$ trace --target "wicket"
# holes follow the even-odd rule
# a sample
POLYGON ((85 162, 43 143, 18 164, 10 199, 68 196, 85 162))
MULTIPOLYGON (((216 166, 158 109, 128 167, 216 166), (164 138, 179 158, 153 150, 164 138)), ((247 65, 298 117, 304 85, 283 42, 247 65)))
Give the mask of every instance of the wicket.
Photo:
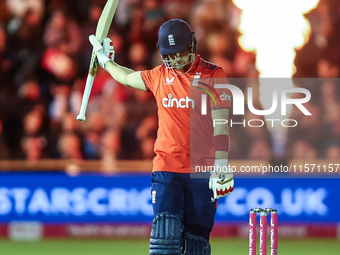
POLYGON ((270 208, 263 209, 261 208, 256 208, 250 210, 249 217, 249 255, 256 255, 256 219, 257 213, 260 213, 260 250, 260 255, 267 255, 267 214, 270 213, 271 215, 271 222, 270 220, 271 231, 270 235, 271 239, 270 245, 271 249, 271 255, 278 255, 278 217, 277 210, 270 208))

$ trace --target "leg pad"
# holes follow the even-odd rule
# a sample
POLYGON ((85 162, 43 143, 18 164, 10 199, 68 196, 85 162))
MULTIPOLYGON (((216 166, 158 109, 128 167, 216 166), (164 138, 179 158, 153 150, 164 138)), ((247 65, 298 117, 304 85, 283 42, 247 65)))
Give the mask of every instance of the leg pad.
POLYGON ((185 247, 184 255, 210 255, 211 253, 211 248, 209 242, 209 241, 202 237, 194 235, 191 234, 186 232, 184 235, 185 247))
POLYGON ((182 255, 182 237, 183 225, 179 217, 170 213, 164 212, 156 215, 153 221, 152 226, 152 230, 150 235, 150 239, 149 254, 152 255, 182 255))

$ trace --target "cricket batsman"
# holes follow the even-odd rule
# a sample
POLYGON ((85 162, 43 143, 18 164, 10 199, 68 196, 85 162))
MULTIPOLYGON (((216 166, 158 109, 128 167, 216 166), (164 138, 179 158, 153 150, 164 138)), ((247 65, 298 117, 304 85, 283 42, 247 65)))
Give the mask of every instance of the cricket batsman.
MULTIPOLYGON (((165 22, 159 29, 158 47, 163 64, 152 69, 137 72, 114 63, 114 50, 108 38, 104 39, 103 45, 91 34, 90 41, 94 48, 100 65, 118 82, 126 86, 153 93, 158 105, 158 114, 159 120, 158 135, 154 149, 156 155, 153 161, 151 196, 154 214, 150 239, 149 254, 159 255, 163 254, 180 255, 211 255, 209 240, 210 233, 213 227, 217 204, 216 200, 231 193, 234 188, 233 174, 229 172, 210 171, 205 178, 192 178, 190 174, 191 170, 190 161, 190 136, 193 135, 190 128, 191 110, 199 108, 199 104, 192 100, 190 91, 192 79, 199 78, 218 79, 227 77, 221 68, 202 59, 196 52, 197 46, 195 34, 187 23, 179 19, 175 19, 165 22)), ((203 122, 209 123, 209 127, 201 132, 211 133, 211 142, 214 147, 212 159, 215 169, 223 167, 227 168, 229 147, 229 133, 227 125, 217 125, 213 127, 213 119, 219 119, 228 120, 229 110, 231 104, 230 100, 219 101, 215 93, 216 100, 209 109, 209 113, 203 117, 203 122)), ((199 151, 204 152, 206 148, 194 148, 199 151)), ((231 96, 230 90, 224 92, 231 96)), ((207 139, 208 135, 201 139, 207 139)))

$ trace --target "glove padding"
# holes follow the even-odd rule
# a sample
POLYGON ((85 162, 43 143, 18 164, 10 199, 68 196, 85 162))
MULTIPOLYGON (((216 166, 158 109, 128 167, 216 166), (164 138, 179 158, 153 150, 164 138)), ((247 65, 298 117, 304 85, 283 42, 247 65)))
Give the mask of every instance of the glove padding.
POLYGON ((211 172, 210 177, 209 184, 209 188, 212 189, 213 193, 212 201, 215 201, 217 199, 228 195, 231 194, 234 189, 234 182, 232 170, 228 167, 228 160, 226 159, 215 159, 214 166, 214 171, 211 172))
POLYGON ((114 61, 115 53, 111 38, 106 38, 103 40, 103 44, 101 44, 99 40, 93 35, 90 35, 89 38, 90 43, 91 43, 94 48, 94 50, 96 53, 98 61, 101 66, 101 67, 105 69, 105 64, 109 61, 114 61))

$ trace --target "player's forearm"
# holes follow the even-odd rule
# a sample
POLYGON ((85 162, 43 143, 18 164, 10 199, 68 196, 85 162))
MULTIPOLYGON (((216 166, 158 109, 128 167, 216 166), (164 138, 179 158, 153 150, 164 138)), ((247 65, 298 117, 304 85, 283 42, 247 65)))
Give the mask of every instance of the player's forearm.
POLYGON ((118 82, 124 85, 124 86, 128 86, 127 81, 127 75, 133 73, 134 71, 134 70, 118 65, 118 64, 111 61, 110 61, 105 64, 105 70, 110 73, 111 76, 118 82))
POLYGON ((105 70, 118 82, 124 85, 125 86, 135 88, 146 91, 145 86, 140 75, 140 71, 136 72, 134 70, 121 66, 116 63, 110 61, 105 64, 105 70))
POLYGON ((214 132, 214 138, 215 148, 217 145, 218 149, 215 152, 215 158, 218 159, 223 159, 221 158, 227 159, 228 157, 229 145, 229 133, 228 125, 226 124, 216 124, 224 121, 216 121, 214 122, 214 120, 228 120, 229 116, 229 109, 227 108, 222 108, 218 109, 212 110, 211 114, 213 122, 213 123, 216 123, 213 128, 214 132))
MULTIPOLYGON (((229 109, 227 108, 219 108, 221 109, 216 109, 211 111, 211 115, 213 120, 218 120, 216 119, 223 120, 228 120, 229 116, 229 109)), ((214 136, 219 135, 229 135, 228 125, 226 124, 217 124, 215 125, 214 126, 214 136)), ((220 123, 221 123, 221 121, 217 121, 220 123)))

